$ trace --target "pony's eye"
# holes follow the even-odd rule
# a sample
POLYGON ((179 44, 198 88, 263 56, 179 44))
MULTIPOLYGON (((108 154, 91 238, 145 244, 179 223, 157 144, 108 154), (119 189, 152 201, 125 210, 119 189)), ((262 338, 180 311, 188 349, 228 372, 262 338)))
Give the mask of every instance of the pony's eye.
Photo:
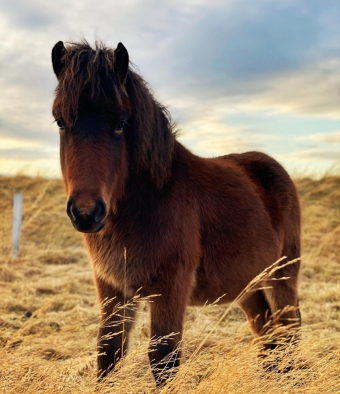
POLYGON ((60 119, 56 119, 56 122, 57 124, 60 129, 64 129, 64 126, 61 120, 60 119))
POLYGON ((127 122, 123 120, 124 121, 120 121, 117 125, 115 130, 115 134, 118 135, 122 134, 123 130, 123 129, 127 124, 127 122))

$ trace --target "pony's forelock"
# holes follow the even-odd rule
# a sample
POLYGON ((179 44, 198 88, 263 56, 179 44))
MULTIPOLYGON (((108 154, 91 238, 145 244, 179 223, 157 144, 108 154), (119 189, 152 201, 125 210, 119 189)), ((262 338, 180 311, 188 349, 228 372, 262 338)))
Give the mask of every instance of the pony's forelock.
POLYGON ((86 94, 93 100, 100 98, 108 98, 114 100, 120 105, 122 101, 122 92, 116 80, 114 72, 114 51, 106 47, 101 41, 96 41, 94 50, 85 39, 78 43, 72 42, 67 43, 61 60, 63 65, 63 70, 59 78, 59 83, 56 89, 56 104, 59 113, 63 120, 68 126, 72 126, 77 118, 80 100, 82 96, 86 94))

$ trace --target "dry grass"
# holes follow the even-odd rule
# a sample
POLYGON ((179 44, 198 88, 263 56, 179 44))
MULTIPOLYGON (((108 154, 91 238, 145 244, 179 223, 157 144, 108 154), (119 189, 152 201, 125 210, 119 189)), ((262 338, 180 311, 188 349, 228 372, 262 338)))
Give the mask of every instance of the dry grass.
MULTIPOLYGON (((59 180, 18 177, 0 177, 0 208, 1 216, 0 239, 0 284, 1 288, 0 311, 0 355, 2 362, 0 373, 0 392, 17 394, 40 393, 105 393, 157 393, 150 369, 147 356, 148 330, 147 300, 140 300, 139 317, 133 333, 134 342, 129 356, 122 362, 110 382, 98 386, 95 375, 96 335, 100 307, 97 301, 90 268, 80 234, 74 231, 65 214, 65 197, 59 180), (16 259, 10 256, 12 209, 12 198, 15 191, 24 192, 24 215, 21 251, 16 259)), ((175 379, 161 389, 161 393, 336 393, 340 391, 340 177, 326 175, 322 180, 301 179, 296 182, 300 195, 303 214, 303 265, 300 281, 300 301, 303 325, 300 344, 294 354, 294 368, 288 373, 264 372, 259 361, 257 346, 250 333, 243 314, 233 306, 224 317, 225 306, 212 305, 201 308, 188 307, 184 340, 184 362, 175 379), (212 332, 201 351, 194 351, 212 328, 212 332)), ((291 355, 287 354, 281 361, 283 367, 291 362, 291 355)))

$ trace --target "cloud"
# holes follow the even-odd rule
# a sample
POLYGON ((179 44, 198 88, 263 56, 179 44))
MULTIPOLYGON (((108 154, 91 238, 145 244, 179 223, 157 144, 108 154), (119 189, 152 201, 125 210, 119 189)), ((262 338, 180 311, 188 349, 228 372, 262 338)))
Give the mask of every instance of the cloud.
MULTIPOLYGON (((335 57, 334 48, 324 45, 325 37, 337 39, 336 31, 329 28, 329 22, 336 26, 336 22, 325 17, 328 7, 324 7, 317 0, 285 1, 265 1, 261 0, 254 2, 239 0, 219 3, 211 6, 206 4, 190 17, 190 21, 178 27, 172 34, 174 38, 168 41, 160 54, 157 62, 162 68, 162 61, 170 66, 157 73, 155 78, 160 77, 163 81, 156 81, 160 85, 168 79, 173 80, 172 91, 183 92, 200 95, 210 93, 220 96, 240 94, 257 90, 260 86, 255 83, 257 79, 271 78, 277 75, 303 67, 304 65, 317 63, 322 58, 335 57)), ((330 1, 329 6, 335 5, 336 1, 330 1)))
POLYGON ((3 159, 10 159, 22 161, 23 160, 47 159, 58 159, 58 149, 46 149, 38 150, 35 148, 19 148, 15 147, 17 148, 0 149, 0 157, 3 159))
MULTIPOLYGON (((312 134, 307 136, 300 137, 297 139, 304 141, 309 140, 307 141, 312 141, 324 143, 334 145, 340 145, 340 130, 333 132, 328 132, 312 134)), ((340 156, 339 159, 340 161, 340 156)))
MULTIPOLYGON (((318 0, 257 0, 230 0, 222 2, 217 0, 166 0, 161 2, 154 0, 128 0, 121 2, 103 0, 100 4, 90 0, 75 0, 71 3, 64 0, 52 2, 18 0, 17 2, 0 2, 0 37, 2 44, 0 55, 0 134, 1 156, 39 160, 40 154, 47 159, 46 150, 56 152, 58 148, 58 133, 52 122, 51 109, 56 80, 51 68, 50 53, 53 46, 59 40, 77 40, 84 35, 90 42, 99 37, 109 46, 115 47, 120 40, 127 46, 131 58, 155 92, 159 101, 168 106, 182 131, 181 139, 200 154, 215 155, 250 149, 268 149, 268 136, 261 133, 257 124, 251 126, 242 119, 236 124, 231 124, 227 115, 234 114, 244 115, 248 113, 270 114, 275 129, 275 115, 285 113, 339 119, 339 40, 340 26, 337 20, 340 4, 335 0, 329 0, 326 5, 318 0)), ((271 146, 276 146, 273 138, 271 146)))
POLYGON ((266 87, 265 91, 256 95, 251 95, 244 99, 246 107, 263 109, 265 108, 280 112, 287 112, 299 114, 307 114, 313 116, 325 116, 333 118, 340 118, 340 57, 319 64, 299 69, 289 73, 284 74, 264 82, 266 87))
MULTIPOLYGON (((314 165, 320 161, 328 164, 328 170, 332 164, 340 165, 340 130, 335 131, 315 133, 297 137, 297 141, 307 142, 304 144, 300 144, 301 150, 295 152, 287 153, 284 155, 280 155, 280 159, 285 160, 283 161, 308 162, 314 165)), ((323 166, 324 170, 327 170, 327 167, 323 166)))
POLYGON ((184 124, 180 132, 179 140, 191 149, 196 153, 203 156, 217 156, 224 155, 231 152, 238 153, 255 150, 264 150, 269 140, 274 140, 276 136, 270 136, 256 132, 252 128, 243 126, 229 126, 222 121, 221 116, 218 112, 212 112, 184 124))
MULTIPOLYGON (((265 2, 250 3, 244 1, 240 1, 229 6, 222 6, 209 12, 194 28, 190 35, 186 35, 181 43, 181 52, 187 55, 180 58, 191 66, 199 64, 204 67, 193 67, 193 71, 198 70, 202 72, 209 70, 210 74, 216 74, 222 77, 226 75, 230 78, 242 78, 252 76, 267 75, 273 72, 279 72, 298 65, 305 50, 313 45, 317 31, 316 27, 317 19, 314 15, 310 16, 303 13, 301 7, 286 7, 279 3, 265 2)), ((178 67, 183 67, 180 62, 178 67)), ((205 78, 210 78, 206 73, 205 78)))
POLYGON ((308 149, 310 150, 306 150, 298 152, 287 154, 282 157, 286 160, 306 160, 310 161, 315 164, 315 161, 321 160, 328 161, 332 161, 339 162, 340 158, 340 149, 308 149))

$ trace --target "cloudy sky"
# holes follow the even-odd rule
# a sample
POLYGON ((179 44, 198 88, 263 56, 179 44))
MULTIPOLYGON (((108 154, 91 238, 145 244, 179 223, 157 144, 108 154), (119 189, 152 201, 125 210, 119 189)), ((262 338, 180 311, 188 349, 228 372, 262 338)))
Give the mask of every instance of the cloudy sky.
POLYGON ((153 90, 157 99, 168 107, 181 131, 180 141, 196 153, 205 157, 249 150, 259 150, 274 156, 291 171, 323 171, 340 161, 340 2, 336 0, 128 0, 121 1, 65 0, 46 1, 40 0, 0 0, 0 173, 15 173, 20 172, 56 176, 60 175, 58 153, 59 133, 51 115, 51 108, 56 80, 51 67, 50 55, 53 45, 58 41, 78 40, 84 37, 92 44, 97 38, 114 48, 120 40, 127 47, 132 61, 153 90))

